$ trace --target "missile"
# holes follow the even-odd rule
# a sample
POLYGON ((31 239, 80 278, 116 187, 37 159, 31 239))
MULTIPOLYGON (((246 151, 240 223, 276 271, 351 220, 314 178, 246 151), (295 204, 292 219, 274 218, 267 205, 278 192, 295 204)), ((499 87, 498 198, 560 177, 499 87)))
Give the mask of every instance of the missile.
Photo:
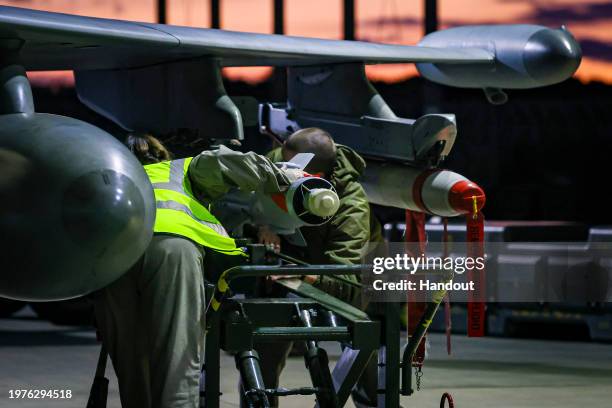
POLYGON ((243 224, 266 225, 276 234, 283 235, 291 243, 298 246, 305 246, 306 242, 299 231, 302 226, 317 226, 328 222, 336 212, 340 204, 340 200, 332 185, 328 181, 318 177, 307 176, 294 181, 283 193, 269 194, 258 192, 243 192, 239 190, 233 190, 216 202, 213 207, 213 212, 231 235, 241 235, 243 224))
MULTIPOLYGON (((330 182, 319 177, 307 176, 293 182, 285 193, 271 198, 279 207, 293 218, 299 220, 300 226, 306 225, 311 226, 321 225, 327 222, 336 212, 340 205, 340 201, 338 196, 330 182)), ((261 211, 261 216, 270 217, 265 211, 261 211)))
POLYGON ((368 165, 362 183, 370 202, 376 204, 423 212, 434 215, 449 217, 480 211, 486 200, 484 192, 478 185, 459 174, 448 170, 438 169, 421 169, 402 166, 390 163, 376 162, 370 161, 368 165))
POLYGON ((450 86, 468 88, 519 89, 546 86, 560 82, 570 77, 577 69, 580 64, 582 52, 578 43, 566 28, 552 29, 543 26, 522 24, 524 25, 483 25, 458 27, 439 31, 427 35, 419 42, 419 46, 449 49, 483 49, 489 51, 493 57, 491 63, 463 63, 459 64, 429 63, 417 63, 417 68, 421 75, 434 82, 450 86))
MULTIPOLYGON (((298 178, 291 183, 284 192, 273 194, 267 194, 259 192, 243 192, 239 190, 234 190, 228 193, 214 204, 213 212, 231 235, 240 234, 244 224, 265 225, 277 234, 282 235, 292 244, 300 246, 306 246, 306 242, 299 231, 300 227, 321 225, 329 221, 339 208, 340 200, 332 184, 323 178, 308 175, 298 178)), ((288 162, 275 163, 276 166, 284 170, 293 169, 303 170, 315 155, 311 153, 299 153, 288 162)))

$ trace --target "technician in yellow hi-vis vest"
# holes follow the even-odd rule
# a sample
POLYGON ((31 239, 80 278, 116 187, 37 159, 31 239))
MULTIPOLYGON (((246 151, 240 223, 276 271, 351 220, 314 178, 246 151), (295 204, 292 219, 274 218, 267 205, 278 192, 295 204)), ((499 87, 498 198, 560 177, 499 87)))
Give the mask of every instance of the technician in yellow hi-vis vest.
POLYGON ((201 152, 197 157, 162 162, 146 165, 145 169, 154 188, 157 210, 152 242, 139 262, 128 273, 101 292, 96 302, 96 316, 104 343, 111 357, 119 382, 120 395, 123 408, 197 408, 199 401, 199 380, 203 354, 205 297, 203 259, 212 251, 232 257, 245 256, 208 208, 232 188, 269 193, 279 193, 290 184, 292 175, 287 175, 266 158, 251 152, 245 154, 222 147, 218 150, 201 152))

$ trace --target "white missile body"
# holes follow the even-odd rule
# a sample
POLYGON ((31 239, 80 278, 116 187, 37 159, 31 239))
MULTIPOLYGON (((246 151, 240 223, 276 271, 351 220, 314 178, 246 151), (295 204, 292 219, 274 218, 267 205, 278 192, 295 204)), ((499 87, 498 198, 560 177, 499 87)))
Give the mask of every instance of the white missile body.
MULTIPOLYGON (((244 224, 264 225, 277 234, 282 235, 291 243, 300 246, 306 246, 306 242, 299 231, 300 227, 321 225, 329 221, 339 208, 340 202, 338 195, 330 182, 318 177, 307 176, 294 180, 285 192, 271 195, 258 192, 243 192, 236 189, 227 194, 214 205, 213 212, 231 235, 241 235, 244 224)), ((284 171, 295 169, 301 171, 315 155, 311 153, 302 153, 297 155, 290 161, 275 164, 284 171)))
POLYGON ((448 170, 436 169, 421 169, 388 163, 375 162, 369 161, 362 183, 370 202, 376 204, 423 212, 430 214, 448 217, 471 213, 475 209, 479 211, 485 203, 485 196, 483 190, 476 184, 459 174, 448 170))

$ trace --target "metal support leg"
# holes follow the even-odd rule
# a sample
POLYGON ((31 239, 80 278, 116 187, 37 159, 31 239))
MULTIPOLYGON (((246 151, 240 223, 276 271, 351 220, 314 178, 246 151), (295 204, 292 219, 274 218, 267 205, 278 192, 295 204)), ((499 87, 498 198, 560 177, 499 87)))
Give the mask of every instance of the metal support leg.
MULTIPOLYGON (((306 366, 309 371, 313 387, 318 390, 316 391, 317 406, 321 408, 335 408, 340 406, 338 400, 334 387, 332 377, 329 368, 329 360, 326 351, 318 346, 315 341, 307 341, 307 350, 304 356, 306 366)), ((309 311, 304 310, 299 313, 302 321, 305 327, 312 327, 309 311)))
POLYGON ((375 350, 354 350, 346 347, 336 364, 332 373, 332 378, 337 396, 339 405, 343 406, 348 399, 355 384, 361 376, 369 361, 375 354, 375 350))
POLYGON ((379 352, 379 389, 383 392, 379 394, 378 403, 378 407, 385 407, 394 408, 399 407, 400 378, 400 330, 399 309, 400 305, 397 303, 384 303, 383 329, 383 345, 379 352))
POLYGON ((411 371, 413 359, 421 342, 425 335, 438 309, 446 294, 446 291, 437 291, 432 297, 432 301, 428 303, 426 308, 417 325, 414 332, 410 337, 408 344, 405 347, 403 352, 402 367, 402 374, 401 395, 410 395, 413 393, 412 386, 412 375, 411 371))
MULTIPOLYGON (((351 393, 356 387, 355 385, 364 372, 374 354, 375 350, 371 349, 365 350, 353 350, 348 344, 342 343, 342 354, 336 364, 332 373, 332 378, 340 406, 343 406, 351 393)), ((338 327, 336 316, 332 311, 327 311, 328 324, 332 327, 338 327)), ((353 402, 359 407, 354 396, 353 402)), ((376 391, 377 383, 373 390, 376 391)))
POLYGON ((235 356, 236 366, 239 371, 240 371, 242 387, 245 394, 245 398, 250 407, 270 407, 270 404, 266 395, 266 390, 260 368, 259 360, 259 356, 257 352, 253 350, 240 352, 235 356))
POLYGON ((204 408, 219 408, 220 386, 220 345, 219 314, 215 313, 209 318, 210 325, 206 336, 205 357, 205 394, 204 399, 205 403, 204 408))
POLYGON ((87 408, 107 408, 107 401, 109 380, 105 376, 106 367, 108 358, 106 348, 102 344, 97 365, 95 377, 91 388, 89 398, 87 404, 87 408))

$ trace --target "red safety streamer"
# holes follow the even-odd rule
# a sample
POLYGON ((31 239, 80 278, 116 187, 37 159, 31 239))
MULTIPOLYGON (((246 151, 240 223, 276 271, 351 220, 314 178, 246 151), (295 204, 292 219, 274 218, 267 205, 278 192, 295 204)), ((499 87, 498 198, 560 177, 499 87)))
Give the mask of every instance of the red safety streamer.
POLYGON ((427 240, 425 229, 425 213, 413 211, 407 209, 405 219, 406 224, 405 233, 405 241, 407 244, 407 251, 415 256, 419 256, 425 252, 427 240))
MULTIPOLYGON (((474 291, 470 291, 468 297, 468 337, 479 337, 484 336, 485 332, 486 310, 486 294, 485 269, 479 270, 472 268, 468 271, 467 277, 469 282, 474 282, 474 291)), ((473 197, 474 204, 472 213, 467 215, 466 231, 467 235, 466 239, 467 245, 467 257, 477 258, 484 257, 484 217, 482 213, 478 211, 478 206, 477 197, 473 197)))
MULTIPOLYGON (((447 292, 444 298, 445 327, 446 337, 447 354, 450 355, 452 350, 451 343, 451 336, 452 326, 451 315, 450 296, 450 292, 447 292)), ((449 251, 448 244, 449 240, 448 231, 448 220, 445 216, 443 219, 443 235, 442 239, 443 243, 443 258, 446 259, 449 255, 449 251)))
MULTIPOLYGON (((406 250, 409 255, 417 257, 425 253, 427 240, 425 229, 425 213, 412 211, 407 209, 405 217, 405 234, 406 250)), ((416 297, 413 291, 408 291, 408 301, 406 305, 407 321, 407 330, 409 335, 413 333, 419 321, 425 310, 427 304, 416 297)), ((413 367, 420 367, 424 364, 426 337, 423 338, 418 347, 412 362, 413 367)))

